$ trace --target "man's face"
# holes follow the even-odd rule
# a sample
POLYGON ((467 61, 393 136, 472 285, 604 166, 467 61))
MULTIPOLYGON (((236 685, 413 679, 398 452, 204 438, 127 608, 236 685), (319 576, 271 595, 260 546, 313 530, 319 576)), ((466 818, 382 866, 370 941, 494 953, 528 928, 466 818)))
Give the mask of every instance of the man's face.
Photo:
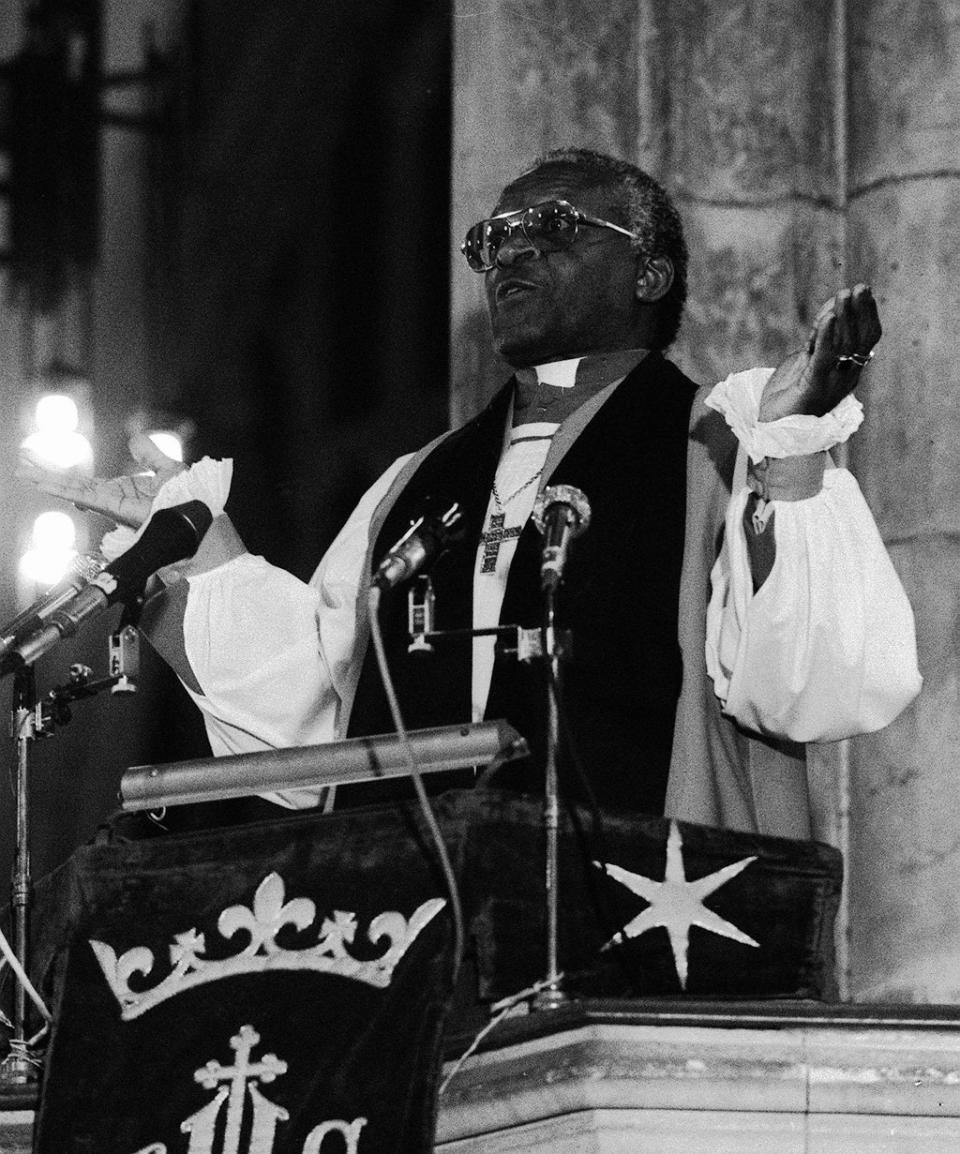
MULTIPOLYGON (((485 273, 485 289, 495 349, 514 367, 523 367, 583 354, 630 348, 639 343, 638 325, 639 311, 635 293, 638 257, 628 237, 613 230, 581 224, 573 246, 559 251, 539 252, 517 228, 501 247, 495 268, 485 273)), ((499 214, 562 198, 590 215, 621 224, 602 190, 582 188, 574 179, 534 173, 508 186, 495 211, 499 214)))

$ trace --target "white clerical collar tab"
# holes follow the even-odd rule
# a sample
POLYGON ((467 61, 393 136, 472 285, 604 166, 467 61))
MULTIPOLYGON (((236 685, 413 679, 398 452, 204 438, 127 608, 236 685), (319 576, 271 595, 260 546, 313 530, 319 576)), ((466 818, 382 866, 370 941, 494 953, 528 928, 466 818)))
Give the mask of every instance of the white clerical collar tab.
POLYGON ((556 388, 571 388, 575 386, 577 377, 577 370, 583 358, 579 357, 535 366, 538 384, 542 383, 556 388))

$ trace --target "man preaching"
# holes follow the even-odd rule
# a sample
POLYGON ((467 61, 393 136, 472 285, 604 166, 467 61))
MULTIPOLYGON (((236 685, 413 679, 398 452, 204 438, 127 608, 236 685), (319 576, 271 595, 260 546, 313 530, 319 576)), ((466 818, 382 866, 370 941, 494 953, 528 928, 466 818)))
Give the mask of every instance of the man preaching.
MULTIPOLYGON (((561 754, 560 781, 570 796, 582 793, 565 751, 574 746, 593 795, 603 807, 793 837, 811 835, 803 743, 831 740, 884 727, 914 698, 920 687, 911 610, 854 478, 831 461, 828 449, 850 436, 863 416, 851 394, 881 335, 876 305, 867 286, 840 290, 820 311, 804 346, 776 368, 737 373, 712 389, 700 389, 663 355, 679 329, 686 293, 687 253, 679 216, 660 184, 631 164, 582 149, 551 152, 504 189, 490 216, 471 227, 461 248, 470 268, 483 277, 494 347, 514 373, 485 410, 467 424, 395 463, 368 491, 306 584, 247 551, 223 511, 231 465, 206 460, 184 471, 142 438, 136 449, 153 474, 107 480, 54 476, 29 465, 23 472, 44 490, 137 528, 155 508, 198 497, 217 514, 195 557, 159 574, 166 587, 147 604, 143 627, 202 709, 214 754, 234 754, 386 732, 393 728, 369 641, 365 593, 375 566, 416 517, 459 501, 464 513, 464 538, 433 566, 437 630, 539 625, 541 542, 530 512, 546 485, 573 485, 590 498, 591 526, 570 552, 557 614, 575 640, 564 674, 564 724, 571 739, 561 754)), ((431 657, 408 654, 406 590, 384 595, 380 620, 404 718, 411 729, 504 717, 528 740, 533 754, 493 780, 499 788, 542 791, 546 722, 540 671, 497 650, 491 637, 439 646, 431 657)), ((317 804, 316 794, 302 791, 273 798, 294 807, 317 804)))

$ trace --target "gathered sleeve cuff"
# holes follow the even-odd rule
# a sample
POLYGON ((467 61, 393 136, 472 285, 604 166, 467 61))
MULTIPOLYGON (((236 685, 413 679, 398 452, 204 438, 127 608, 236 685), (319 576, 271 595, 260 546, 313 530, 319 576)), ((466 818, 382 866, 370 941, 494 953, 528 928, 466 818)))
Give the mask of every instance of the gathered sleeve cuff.
MULTIPOLYGON (((208 507, 215 521, 222 517, 232 481, 233 469, 232 459, 214 459, 206 457, 168 479, 155 496, 151 505, 150 516, 162 509, 171 507, 194 500, 200 500, 208 507)), ((118 526, 104 535, 100 545, 100 552, 111 562, 134 545, 144 532, 150 517, 136 530, 125 526, 118 526)), ((174 575, 165 581, 170 585, 179 573, 172 569, 174 575)))
POLYGON ((730 375, 716 386, 705 400, 705 404, 721 413, 754 465, 768 458, 778 459, 795 458, 822 452, 846 441, 859 427, 863 420, 863 405, 852 393, 845 396, 834 409, 821 417, 799 414, 781 418, 772 422, 760 422, 758 418, 763 391, 774 370, 767 368, 757 368, 730 375))

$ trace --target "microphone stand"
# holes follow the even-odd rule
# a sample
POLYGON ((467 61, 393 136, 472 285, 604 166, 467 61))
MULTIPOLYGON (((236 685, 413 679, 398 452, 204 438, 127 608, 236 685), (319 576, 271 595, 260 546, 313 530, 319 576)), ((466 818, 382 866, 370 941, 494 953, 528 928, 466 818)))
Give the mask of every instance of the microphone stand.
POLYGON ((13 1001, 13 1022, 4 1017, 4 1023, 12 1028, 8 1054, 0 1064, 0 1088, 21 1089, 37 1084, 40 1063, 30 1050, 44 1035, 52 1019, 48 1009, 27 975, 29 944, 29 911, 32 885, 29 840, 29 766, 31 745, 36 738, 44 733, 45 710, 37 701, 35 677, 32 665, 25 665, 15 671, 10 732, 15 740, 17 764, 15 779, 15 848, 11 884, 11 914, 14 942, 13 949, 0 931, 0 951, 3 955, 0 965, 9 964, 16 979, 13 1001), (26 1031, 28 993, 46 1023, 37 1034, 28 1039, 26 1031))
MULTIPOLYGON (((11 728, 16 747, 15 810, 15 853, 11 884, 11 907, 15 957, 22 970, 26 971, 28 951, 28 924, 31 883, 31 873, 28 831, 29 823, 29 755, 31 743, 37 736, 37 707, 35 676, 32 666, 24 666, 16 672, 14 679, 11 728)), ((0 1065, 0 1084, 23 1085, 36 1080, 36 1068, 29 1055, 28 1041, 25 1034, 26 1016, 26 991, 22 981, 17 981, 14 992, 13 1015, 13 1035, 10 1040, 10 1052, 0 1065)))
POLYGON ((559 902, 558 897, 560 812, 558 770, 559 730, 559 707, 556 690, 561 678, 561 664, 571 647, 570 631, 556 628, 555 617, 556 582, 551 582, 544 587, 544 619, 540 629, 528 629, 513 625, 474 629, 466 628, 435 631, 433 618, 434 596, 430 578, 419 577, 408 593, 408 630, 411 640, 407 652, 432 653, 435 641, 467 637, 496 636, 506 643, 502 651, 523 663, 543 661, 546 672, 547 704, 546 755, 544 798, 546 934, 547 974, 538 984, 532 1003, 533 1010, 554 1009, 568 1003, 570 998, 563 989, 558 963, 559 902))
POLYGON ((22 665, 14 672, 11 720, 11 734, 15 740, 17 765, 15 779, 15 842, 11 886, 11 910, 13 949, 0 931, 0 968, 9 963, 16 979, 13 1001, 13 1021, 4 1023, 12 1027, 9 1053, 0 1063, 0 1089, 32 1087, 38 1082, 40 1061, 31 1051, 44 1035, 53 1017, 28 976, 30 906, 32 886, 30 852, 29 800, 31 746, 38 737, 52 736, 55 726, 66 724, 70 719, 69 702, 92 696, 109 687, 115 692, 134 692, 138 662, 132 625, 121 623, 121 629, 110 638, 110 676, 94 681, 90 680, 92 670, 82 665, 71 666, 69 684, 52 689, 44 701, 38 701, 33 664, 22 665), (37 1034, 27 1037, 27 999, 28 994, 45 1022, 37 1034))
POLYGON ((555 626, 555 585, 545 589, 544 600, 543 651, 547 681, 547 719, 544 809, 545 847, 545 889, 547 930, 546 951, 546 974, 532 1002, 533 1010, 557 1009, 570 999, 562 987, 562 975, 558 969, 559 879, 559 784, 558 780, 559 712, 557 695, 564 649, 555 626))

